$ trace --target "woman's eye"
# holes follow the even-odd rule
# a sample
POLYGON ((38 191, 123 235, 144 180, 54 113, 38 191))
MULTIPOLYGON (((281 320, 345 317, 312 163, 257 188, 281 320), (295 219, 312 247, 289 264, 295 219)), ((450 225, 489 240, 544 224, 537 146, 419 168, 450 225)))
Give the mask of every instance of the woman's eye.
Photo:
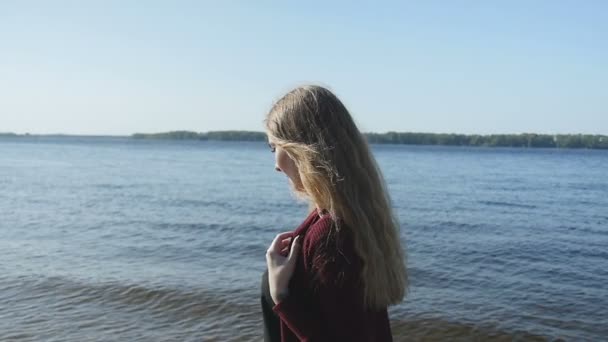
POLYGON ((273 146, 269 144, 268 145, 269 147, 271 152, 274 153, 276 150, 277 149, 273 146))

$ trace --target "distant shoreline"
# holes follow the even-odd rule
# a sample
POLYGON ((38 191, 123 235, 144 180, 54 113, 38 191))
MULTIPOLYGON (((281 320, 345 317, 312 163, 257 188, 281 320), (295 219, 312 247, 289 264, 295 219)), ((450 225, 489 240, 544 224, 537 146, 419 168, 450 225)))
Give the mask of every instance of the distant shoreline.
MULTIPOLYGON (((465 134, 424 133, 408 132, 389 132, 385 133, 363 133, 370 143, 381 144, 426 145, 451 146, 503 147, 528 148, 572 148, 595 149, 608 149, 608 136, 604 135, 580 134, 537 134, 533 133, 511 134, 493 134, 487 135, 465 134)), ((121 138, 167 140, 193 140, 216 141, 266 141, 266 133, 254 131, 215 131, 205 132, 183 131, 171 131, 158 133, 136 133, 129 136, 113 135, 94 135, 44 134, 30 134, 0 133, 0 138, 7 137, 50 137, 61 138, 65 137, 92 138, 121 138)))

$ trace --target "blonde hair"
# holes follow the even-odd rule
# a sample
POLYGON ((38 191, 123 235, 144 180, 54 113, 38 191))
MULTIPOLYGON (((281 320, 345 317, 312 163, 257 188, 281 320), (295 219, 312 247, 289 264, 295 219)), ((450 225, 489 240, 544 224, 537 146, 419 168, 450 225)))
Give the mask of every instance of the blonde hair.
POLYGON ((366 140, 359 130, 345 106, 330 90, 319 86, 310 85, 296 88, 277 101, 265 119, 268 136, 290 156, 298 168, 304 195, 315 205, 328 211, 332 218, 337 232, 343 228, 337 223, 343 221, 353 239, 355 251, 363 262, 361 277, 363 288, 363 302, 367 308, 379 309, 401 302, 407 293, 408 279, 405 263, 405 254, 400 243, 399 226, 391 207, 391 203, 382 174, 370 150, 366 140))

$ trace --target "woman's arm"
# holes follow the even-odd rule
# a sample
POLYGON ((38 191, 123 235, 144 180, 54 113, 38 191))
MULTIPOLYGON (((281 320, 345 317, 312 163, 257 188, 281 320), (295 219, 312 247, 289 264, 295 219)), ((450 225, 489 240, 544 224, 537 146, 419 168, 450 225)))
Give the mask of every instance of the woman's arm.
POLYGON ((375 339, 374 330, 377 314, 365 309, 362 303, 362 288, 359 279, 360 264, 356 259, 352 248, 319 248, 319 237, 324 238, 326 234, 315 234, 319 227, 312 227, 305 239, 303 246, 303 252, 304 262, 314 265, 307 270, 307 276, 315 288, 313 295, 317 306, 305 301, 295 294, 289 294, 276 305, 273 309, 281 319, 298 337, 302 341, 371 341, 375 339))

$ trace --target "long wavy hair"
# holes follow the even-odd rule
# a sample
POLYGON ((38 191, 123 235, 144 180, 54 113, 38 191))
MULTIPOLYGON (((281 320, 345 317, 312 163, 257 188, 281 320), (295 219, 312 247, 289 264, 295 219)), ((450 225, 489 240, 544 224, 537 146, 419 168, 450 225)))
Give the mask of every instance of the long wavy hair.
POLYGON ((357 127, 349 112, 340 100, 329 90, 320 86, 308 85, 292 90, 275 103, 265 119, 267 135, 290 156, 297 166, 303 189, 293 189, 310 200, 311 204, 327 210, 333 219, 335 230, 348 229, 354 244, 355 251, 363 263, 361 278, 363 286, 363 302, 367 308, 380 309, 401 302, 407 293, 408 279, 405 263, 405 254, 400 242, 399 225, 393 211, 383 176, 370 150, 366 140, 357 127))

